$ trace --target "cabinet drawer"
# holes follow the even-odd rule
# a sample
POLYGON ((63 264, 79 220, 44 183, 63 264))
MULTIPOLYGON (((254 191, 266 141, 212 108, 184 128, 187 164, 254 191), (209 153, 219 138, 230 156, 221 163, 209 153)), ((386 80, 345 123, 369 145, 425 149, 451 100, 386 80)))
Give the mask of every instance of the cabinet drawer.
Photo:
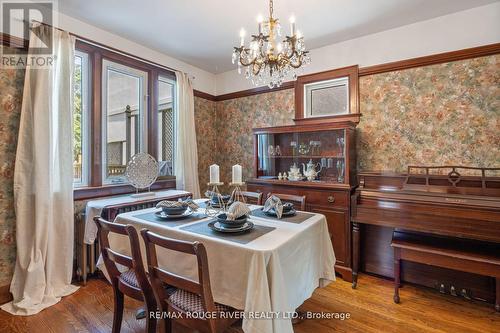
POLYGON ((249 184, 247 187, 249 191, 264 192, 264 201, 266 200, 268 193, 277 193, 301 195, 306 196, 306 203, 307 207, 312 205, 327 208, 347 209, 350 203, 349 196, 349 191, 311 189, 307 188, 286 186, 272 185, 268 186, 259 184, 249 184))
POLYGON ((322 190, 309 190, 305 191, 304 195, 306 195, 306 203, 309 205, 319 206, 333 208, 349 208, 349 197, 347 192, 338 191, 322 190))

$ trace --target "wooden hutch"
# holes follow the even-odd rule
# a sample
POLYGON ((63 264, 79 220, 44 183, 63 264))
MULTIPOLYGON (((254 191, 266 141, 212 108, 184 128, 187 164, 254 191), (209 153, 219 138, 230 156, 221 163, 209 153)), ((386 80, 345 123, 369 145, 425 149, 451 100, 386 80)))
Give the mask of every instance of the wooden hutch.
POLYGON ((325 215, 336 258, 335 270, 346 280, 352 282, 351 231, 350 223, 351 209, 351 197, 356 187, 356 171, 355 128, 360 119, 359 107, 358 65, 328 71, 305 75, 298 77, 295 83, 295 125, 254 129, 254 178, 246 182, 249 191, 263 192, 265 199, 269 193, 293 194, 306 196, 306 210, 325 215), (301 177, 290 177, 291 166, 300 168, 301 177), (315 170, 311 173, 303 172, 308 169, 315 170), (282 177, 286 171, 287 178, 282 177))
POLYGON ((345 280, 352 281, 351 245, 350 226, 350 198, 355 188, 355 126, 353 122, 346 121, 337 123, 309 124, 254 129, 254 179, 247 181, 247 187, 249 191, 263 192, 265 199, 269 193, 279 193, 301 195, 306 196, 306 210, 322 214, 326 216, 336 258, 336 270, 345 280), (320 172, 313 178, 296 180, 278 178, 286 172, 288 176, 292 165, 298 166, 303 175, 308 163, 314 164, 315 170, 320 172))

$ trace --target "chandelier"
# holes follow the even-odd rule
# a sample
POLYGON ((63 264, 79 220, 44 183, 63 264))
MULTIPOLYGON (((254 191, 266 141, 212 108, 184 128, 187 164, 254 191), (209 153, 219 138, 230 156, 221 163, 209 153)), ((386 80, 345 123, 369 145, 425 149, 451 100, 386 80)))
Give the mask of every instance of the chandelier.
POLYGON ((261 16, 258 17, 258 35, 251 35, 249 47, 245 47, 245 32, 243 28, 240 32, 240 47, 234 47, 232 58, 232 63, 238 62, 238 73, 242 74, 242 67, 245 67, 245 75, 247 79, 251 79, 252 83, 256 86, 267 85, 271 88, 278 87, 283 83, 286 78, 292 78, 295 80, 298 72, 302 66, 310 63, 309 52, 305 50, 304 39, 300 32, 295 29, 295 17, 290 17, 290 36, 286 36, 284 40, 280 42, 281 34, 281 27, 278 19, 273 17, 273 0, 269 1, 269 19, 265 22, 261 16))

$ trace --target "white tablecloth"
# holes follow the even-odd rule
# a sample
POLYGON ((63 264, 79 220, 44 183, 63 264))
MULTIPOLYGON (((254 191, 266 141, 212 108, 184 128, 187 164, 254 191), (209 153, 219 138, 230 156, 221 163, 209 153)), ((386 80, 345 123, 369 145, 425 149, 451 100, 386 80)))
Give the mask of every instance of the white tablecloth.
MULTIPOLYGON (((328 231, 326 219, 322 214, 316 214, 300 224, 251 217, 255 224, 275 227, 276 229, 246 244, 241 244, 218 238, 206 236, 180 229, 187 224, 175 227, 167 227, 159 223, 149 222, 135 217, 135 216, 156 210, 152 208, 118 215, 114 222, 134 225, 138 230, 145 228, 162 235, 183 240, 202 242, 207 249, 212 292, 215 301, 239 309, 244 309, 247 315, 253 314, 260 315, 265 312, 291 313, 310 297, 317 287, 323 287, 335 279, 334 265, 335 257, 328 231)), ((177 274, 197 280, 197 265, 194 256, 187 255, 159 249, 158 255, 159 265, 177 274)), ((289 317, 266 319, 243 318, 243 332, 268 332, 281 333, 294 332, 289 317)), ((128 238, 120 235, 111 235, 110 246, 119 252, 130 253, 128 238)), ((104 266, 100 259, 98 265, 103 271, 104 266)), ((141 242, 143 256, 145 261, 145 250, 141 242)))
MULTIPOLYGON (((93 244, 96 238, 97 234, 97 227, 93 219, 96 216, 100 216, 104 208, 111 205, 131 203, 144 200, 148 198, 153 198, 152 196, 150 197, 134 198, 129 195, 123 195, 119 196, 95 200, 91 200, 87 202, 85 212, 85 223, 84 242, 87 244, 93 244)), ((155 196, 160 198, 164 197, 180 195, 188 193, 189 192, 177 190, 166 190, 162 191, 154 192, 155 196)))

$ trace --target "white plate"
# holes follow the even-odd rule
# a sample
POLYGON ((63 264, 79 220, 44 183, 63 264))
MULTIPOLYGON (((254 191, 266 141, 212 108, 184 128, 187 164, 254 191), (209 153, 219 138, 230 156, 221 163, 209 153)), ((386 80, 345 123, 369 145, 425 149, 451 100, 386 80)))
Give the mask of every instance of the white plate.
POLYGON ((162 211, 155 212, 154 214, 158 217, 162 219, 168 220, 169 219, 178 219, 187 217, 193 214, 193 211, 189 209, 182 214, 176 215, 169 215, 165 213, 162 211))

